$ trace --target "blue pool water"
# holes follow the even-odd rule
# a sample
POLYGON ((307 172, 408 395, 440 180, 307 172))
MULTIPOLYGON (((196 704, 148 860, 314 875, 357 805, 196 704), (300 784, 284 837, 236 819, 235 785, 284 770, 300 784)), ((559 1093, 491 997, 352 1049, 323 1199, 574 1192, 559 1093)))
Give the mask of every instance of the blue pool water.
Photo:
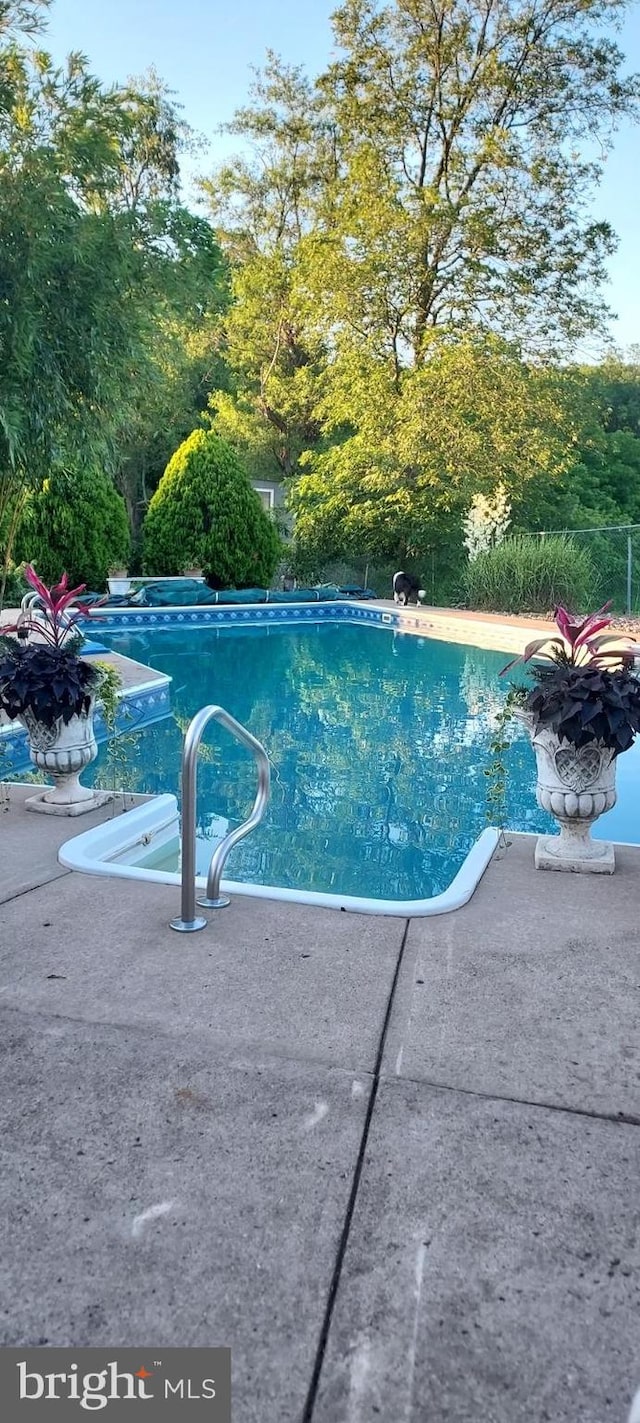
MULTIPOLYGON (((272 766, 272 797, 265 821, 229 858, 228 878, 285 887, 389 899, 424 898, 446 889, 480 832, 497 817, 488 805, 490 745, 506 688, 498 675, 506 654, 399 634, 389 629, 323 623, 314 625, 121 633, 103 637, 113 648, 172 676, 172 714, 166 720, 120 738, 113 754, 102 748, 93 774, 103 785, 116 784, 137 792, 178 792, 182 737, 193 714, 207 703, 221 703, 265 744, 272 766)), ((206 873, 213 842, 227 826, 245 818, 256 791, 255 763, 249 753, 214 725, 206 734, 199 761, 199 872, 206 873)), ((555 828, 535 802, 535 761, 527 739, 516 728, 506 757, 508 772, 503 824, 513 830, 540 831, 555 828)), ((598 823, 597 834, 623 841, 639 842, 640 747, 620 759, 618 806, 598 823)))

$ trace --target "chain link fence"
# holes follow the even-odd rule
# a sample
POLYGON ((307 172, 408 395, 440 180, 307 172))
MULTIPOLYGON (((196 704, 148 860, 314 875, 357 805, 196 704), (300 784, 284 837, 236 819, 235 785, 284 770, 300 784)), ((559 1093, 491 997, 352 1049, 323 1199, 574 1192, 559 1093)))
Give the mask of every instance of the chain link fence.
MULTIPOLYGON (((530 532, 520 536, 540 540, 559 534, 566 536, 587 552, 592 572, 588 600, 590 606, 595 607, 611 600, 616 614, 633 616, 640 615, 640 524, 575 529, 559 529, 530 532)), ((405 570, 417 577, 426 594, 426 602, 433 606, 459 606, 465 603, 464 575, 467 559, 464 548, 449 540, 428 549, 420 556, 405 562, 405 570)), ((402 565, 395 559, 383 560, 365 553, 347 559, 333 560, 296 570, 298 587, 325 584, 370 588, 378 597, 391 598, 393 576, 402 565)), ((285 562, 274 577, 274 587, 281 587, 291 568, 285 562)))
POLYGON ((579 529, 539 531, 529 536, 540 539, 562 532, 588 553, 593 571, 592 577, 591 602, 593 606, 611 600, 615 612, 632 616, 640 613, 640 524, 579 529))
MULTIPOLYGON (((318 584, 329 584, 344 587, 368 588, 381 598, 392 598, 393 575, 400 570, 406 571, 417 578, 426 595, 426 602, 433 606, 458 605, 461 597, 462 571, 466 558, 461 546, 457 559, 452 557, 451 546, 443 543, 442 548, 429 550, 421 556, 408 558, 403 562, 397 558, 383 560, 375 556, 360 555, 347 559, 329 561, 296 571, 298 586, 314 586, 318 584)), ((280 587, 289 567, 284 565, 275 576, 274 586, 280 587)))
POLYGON ((297 587, 311 587, 324 584, 341 587, 369 588, 380 597, 391 597, 393 575, 398 569, 398 563, 381 563, 363 556, 349 559, 338 559, 305 564, 301 568, 283 561, 275 573, 272 586, 278 588, 290 586, 294 575, 297 587))

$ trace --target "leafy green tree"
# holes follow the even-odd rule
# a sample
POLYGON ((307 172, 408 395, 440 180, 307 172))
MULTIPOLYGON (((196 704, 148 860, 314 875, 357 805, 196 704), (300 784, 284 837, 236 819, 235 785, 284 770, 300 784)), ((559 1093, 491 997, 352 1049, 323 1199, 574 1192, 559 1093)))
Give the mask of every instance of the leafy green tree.
POLYGON ((200 146, 168 88, 153 69, 140 79, 129 81, 122 92, 111 177, 99 199, 108 209, 133 214, 146 246, 145 300, 152 317, 143 379, 135 380, 114 439, 114 477, 124 496, 134 534, 138 534, 144 511, 173 451, 204 416, 211 386, 226 387, 226 368, 220 352, 219 314, 228 305, 229 269, 209 222, 184 206, 181 193, 180 165, 183 154, 197 154, 200 146))
POLYGON ((597 406, 601 422, 607 433, 625 431, 640 438, 640 346, 631 347, 627 360, 612 356, 596 366, 582 367, 582 376, 597 406))
POLYGON ((52 0, 0 0, 0 41, 20 35, 36 35, 44 26, 46 12, 52 0))
POLYGON ((638 532, 620 526, 640 525, 640 367, 633 361, 626 363, 616 359, 575 372, 576 399, 583 401, 583 426, 563 471, 550 470, 523 486, 513 504, 512 514, 514 530, 591 530, 575 541, 588 552, 597 573, 590 600, 613 598, 616 608, 626 610, 628 595, 628 536, 632 542, 634 607, 637 603, 636 575, 640 556, 640 539, 638 532))
POLYGON ((4 524, 6 565, 27 489, 45 478, 62 450, 69 461, 91 450, 95 460, 108 459, 115 412, 121 410, 130 397, 132 371, 144 371, 147 312, 143 298, 147 257, 130 214, 101 210, 92 197, 111 173, 114 134, 119 120, 116 93, 104 91, 75 54, 63 69, 55 69, 48 54, 28 49, 15 30, 24 21, 32 28, 38 13, 36 6, 4 6, 0 34, 0 403, 0 524, 4 524))
POLYGON ((485 323, 544 348, 557 336, 564 344, 603 319, 599 289, 614 235, 607 224, 594 224, 585 216, 602 164, 580 156, 598 140, 602 155, 620 118, 638 111, 639 79, 622 74, 623 54, 603 30, 616 27, 626 5, 616 0, 450 0, 429 12, 419 0, 347 0, 333 15, 338 57, 314 84, 271 54, 246 106, 228 127, 248 144, 250 156, 224 165, 206 186, 222 242, 242 264, 282 248, 295 259, 303 246, 305 277, 320 317, 394 353, 401 367, 409 354, 420 359, 424 337, 431 327, 485 323))
POLYGON ((31 562, 47 583, 58 581, 65 570, 73 585, 84 583, 91 589, 103 589, 110 566, 127 565, 130 548, 130 533, 125 504, 109 477, 97 468, 79 466, 70 470, 55 465, 40 487, 29 494, 17 536, 16 550, 19 560, 31 562))
POLYGON ((119 111, 118 142, 114 147, 114 169, 109 185, 102 196, 108 206, 120 205, 130 211, 152 212, 155 204, 165 204, 180 201, 180 154, 195 147, 194 136, 190 127, 182 118, 171 92, 153 68, 139 79, 130 80, 122 92, 119 111))
POLYGON ((146 385, 136 387, 132 404, 123 414, 122 424, 115 433, 114 479, 125 500, 134 538, 138 538, 146 509, 174 450, 192 431, 199 419, 207 429, 210 423, 207 408, 212 383, 220 385, 228 379, 218 345, 216 319, 213 315, 200 325, 191 326, 184 320, 172 319, 158 314, 146 385))
POLYGON ((322 128, 323 101, 299 67, 284 65, 270 52, 263 73, 256 76, 248 105, 238 112, 227 130, 242 139, 249 155, 221 165, 213 176, 202 184, 219 240, 232 271, 232 300, 223 324, 226 361, 231 375, 227 388, 213 390, 211 404, 216 430, 242 452, 253 477, 281 480, 295 476, 299 454, 314 444, 321 434, 315 413, 317 389, 327 358, 323 335, 308 319, 308 298, 299 281, 298 253, 301 239, 309 227, 311 194, 318 194, 332 166, 332 143, 322 128))
POLYGON ((247 105, 230 126, 244 139, 249 155, 220 169, 207 186, 218 235, 236 270, 226 334, 233 381, 230 391, 212 397, 218 428, 260 466, 289 480, 301 538, 326 549, 377 553, 419 547, 474 489, 503 480, 516 497, 530 478, 557 478, 571 461, 583 414, 570 417, 560 383, 544 364, 607 319, 600 289, 615 238, 608 224, 587 216, 607 146, 619 120, 638 111, 639 81, 623 74, 623 55, 605 30, 614 30, 625 7, 619 0, 446 0, 436 9, 416 0, 346 0, 332 16, 338 56, 313 84, 271 55, 247 105))
POLYGON ((33 28, 45 6, 6 2, 0 10, 0 532, 6 567, 28 489, 46 480, 54 464, 99 466, 118 478, 135 522, 148 478, 153 488, 175 443, 193 427, 212 383, 221 379, 214 327, 223 282, 221 253, 208 224, 185 209, 179 199, 179 157, 189 137, 169 94, 156 77, 107 90, 89 73, 82 57, 74 54, 58 69, 44 51, 30 49, 19 26, 33 28), (152 448, 166 426, 168 443, 154 453, 152 448))
POLYGON ((640 364, 633 360, 625 362, 616 359, 606 361, 600 366, 585 369, 582 373, 586 388, 591 394, 598 412, 598 421, 589 444, 579 451, 579 464, 574 475, 587 487, 583 501, 587 506, 585 513, 595 502, 606 516, 592 523, 627 524, 640 524, 640 364))
POLYGON ((253 477, 282 481, 295 476, 300 455, 320 438, 320 426, 316 411, 319 389, 326 360, 322 344, 305 331, 305 319, 292 284, 290 265, 284 253, 279 250, 267 256, 259 256, 233 274, 232 302, 224 324, 226 360, 231 369, 230 389, 214 391, 209 402, 216 430, 242 452, 253 477))
POLYGON ((246 471, 232 448, 212 431, 196 430, 180 447, 170 461, 149 506, 144 525, 144 559, 147 572, 163 575, 179 574, 191 566, 201 566, 213 587, 269 586, 281 554, 281 543, 275 527, 250 483, 246 471))
POLYGON ((134 534, 138 534, 146 508, 174 451, 199 422, 209 428, 208 401, 212 385, 223 391, 229 379, 221 347, 220 316, 228 304, 228 269, 211 228, 205 220, 180 208, 164 218, 171 235, 172 260, 161 270, 152 302, 153 332, 147 355, 146 379, 136 382, 115 437, 114 478, 124 496, 134 534))
POLYGON ((373 360, 357 350, 339 359, 330 373, 322 409, 325 425, 336 438, 326 450, 307 453, 302 459, 303 471, 292 493, 298 539, 304 544, 320 542, 346 553, 365 550, 372 555, 396 555, 400 563, 423 554, 448 531, 461 549, 461 518, 476 491, 492 492, 501 483, 509 496, 525 482, 552 472, 555 478, 566 464, 576 430, 569 377, 525 365, 509 347, 495 337, 472 336, 434 340, 431 359, 407 371, 398 386, 392 365, 373 360))
POLYGON ((513 525, 520 530, 577 529, 599 526, 640 523, 640 364, 609 359, 600 365, 579 368, 572 374, 572 397, 576 413, 581 406, 581 419, 575 421, 578 434, 563 470, 540 471, 536 479, 524 485, 513 503, 513 525))
POLYGON ((598 162, 580 156, 598 137, 605 148, 620 117, 637 110, 638 80, 622 74, 623 55, 602 29, 616 25, 624 7, 612 0, 450 0, 427 12, 420 0, 348 0, 333 15, 339 55, 319 83, 340 135, 341 163, 338 179, 330 188, 317 259, 329 305, 341 293, 343 321, 384 341, 402 364, 407 346, 418 360, 429 357, 423 346, 430 328, 482 322, 545 350, 556 340, 564 345, 603 319, 599 290, 614 237, 607 223, 593 223, 584 213, 600 172, 598 162))

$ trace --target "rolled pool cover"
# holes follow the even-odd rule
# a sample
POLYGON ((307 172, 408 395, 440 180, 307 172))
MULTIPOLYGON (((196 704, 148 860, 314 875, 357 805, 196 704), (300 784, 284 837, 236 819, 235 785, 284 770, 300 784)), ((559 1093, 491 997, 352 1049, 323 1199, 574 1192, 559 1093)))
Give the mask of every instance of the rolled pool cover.
POLYGON ((332 585, 310 588, 301 588, 291 591, 268 590, 257 588, 214 591, 200 582, 185 579, 182 583, 172 580, 165 583, 159 581, 145 585, 135 594, 127 597, 115 596, 108 599, 105 606, 170 607, 194 607, 198 606, 306 603, 333 601, 349 598, 371 599, 376 597, 374 591, 349 586, 342 588, 332 585))

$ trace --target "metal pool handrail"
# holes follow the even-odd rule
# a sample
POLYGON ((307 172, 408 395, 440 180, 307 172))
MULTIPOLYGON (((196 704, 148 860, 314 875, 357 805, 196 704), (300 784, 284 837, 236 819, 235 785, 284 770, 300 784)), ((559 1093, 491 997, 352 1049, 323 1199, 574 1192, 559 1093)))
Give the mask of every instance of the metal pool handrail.
POLYGON ((197 754, 204 730, 211 720, 216 720, 252 751, 258 765, 258 789, 251 813, 247 820, 227 834, 217 846, 211 859, 207 881, 206 895, 198 899, 198 905, 205 907, 222 907, 229 904, 229 898, 220 895, 220 883, 225 862, 233 847, 261 822, 268 802, 270 791, 270 765, 265 749, 251 733, 219 705, 211 705, 201 709, 192 720, 185 735, 182 760, 182 859, 181 916, 169 922, 172 928, 180 932, 191 932, 204 928, 208 922, 206 918, 196 915, 196 814, 197 788, 197 754))

